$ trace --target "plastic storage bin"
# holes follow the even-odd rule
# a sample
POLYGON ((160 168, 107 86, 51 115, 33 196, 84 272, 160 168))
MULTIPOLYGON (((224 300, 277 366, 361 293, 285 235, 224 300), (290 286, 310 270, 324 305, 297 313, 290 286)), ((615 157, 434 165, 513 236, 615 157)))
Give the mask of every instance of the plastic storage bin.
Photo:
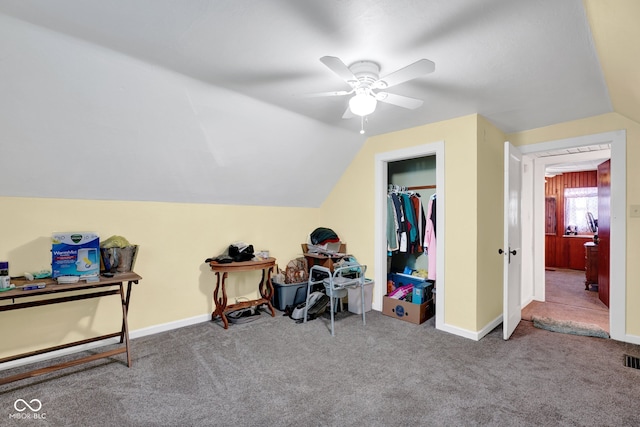
POLYGON ((419 304, 420 304, 430 300, 432 298, 431 293, 433 289, 434 281, 429 279, 425 279, 420 277, 408 275, 400 273, 393 273, 388 275, 388 280, 394 281, 395 288, 406 285, 413 285, 414 287, 412 295, 412 300, 417 296, 421 301, 412 301, 419 304), (421 290, 425 290, 421 296, 421 290))
POLYGON ((283 284, 272 281, 272 283, 274 290, 274 294, 272 299, 272 303, 275 308, 283 312, 288 305, 293 306, 306 301, 307 293, 307 281, 303 282, 287 284, 283 284))
MULTIPOLYGON (((362 314, 361 291, 359 287, 351 289, 348 289, 348 311, 352 313, 358 314, 362 314)), ((365 303, 365 312, 371 311, 372 309, 373 288, 374 284, 373 280, 369 279, 365 279, 364 287, 365 303)))

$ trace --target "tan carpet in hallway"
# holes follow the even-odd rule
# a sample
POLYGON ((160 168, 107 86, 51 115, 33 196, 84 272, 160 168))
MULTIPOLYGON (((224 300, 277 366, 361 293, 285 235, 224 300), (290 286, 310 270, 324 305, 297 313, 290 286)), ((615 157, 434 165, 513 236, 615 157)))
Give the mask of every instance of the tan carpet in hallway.
POLYGON ((585 272, 574 270, 557 269, 545 271, 546 279, 546 302, 533 301, 522 310, 522 319, 531 321, 532 316, 551 318, 555 320, 568 321, 597 325, 608 333, 610 331, 609 324, 609 310, 599 299, 597 290, 584 290, 585 272))

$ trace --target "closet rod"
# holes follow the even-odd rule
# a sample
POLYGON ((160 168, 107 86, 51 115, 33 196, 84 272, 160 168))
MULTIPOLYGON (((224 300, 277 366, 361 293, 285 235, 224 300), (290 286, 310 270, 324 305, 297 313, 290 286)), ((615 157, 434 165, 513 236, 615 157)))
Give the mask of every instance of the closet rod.
POLYGON ((412 190, 429 189, 436 189, 436 185, 428 185, 424 186, 415 186, 407 187, 407 190, 412 190))

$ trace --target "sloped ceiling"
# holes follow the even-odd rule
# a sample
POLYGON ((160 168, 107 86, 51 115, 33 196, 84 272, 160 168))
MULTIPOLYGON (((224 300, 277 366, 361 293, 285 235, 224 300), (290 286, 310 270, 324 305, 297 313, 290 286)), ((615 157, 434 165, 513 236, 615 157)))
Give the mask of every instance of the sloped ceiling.
MULTIPOLYGON (((195 0, 187 2, 164 0, 0 0, 0 179, 3 184, 0 195, 13 196, 163 201, 290 206, 319 206, 363 144, 365 137, 475 113, 482 114, 506 133, 514 132, 613 111, 608 92, 619 71, 600 65, 611 31, 618 31, 615 15, 625 15, 630 2, 611 0, 602 20, 599 1, 583 3, 578 0, 381 0, 377 1, 225 0, 195 0), (423 57, 435 61, 436 71, 388 91, 425 100, 424 106, 412 111, 383 104, 366 120, 366 136, 359 135, 359 119, 342 119, 347 97, 309 98, 306 93, 347 89, 345 84, 318 60, 324 55, 338 56, 347 64, 360 60, 376 61, 383 76, 423 57), (597 28, 592 39, 589 22, 597 28)), ((619 100, 611 96, 632 119, 639 101, 619 100)), ((621 38, 629 50, 636 39, 621 38)))
POLYGON ((615 111, 635 121, 640 123, 640 42, 640 27, 638 23, 640 19, 640 2, 633 0, 586 0, 585 5, 591 30, 613 106, 615 111))

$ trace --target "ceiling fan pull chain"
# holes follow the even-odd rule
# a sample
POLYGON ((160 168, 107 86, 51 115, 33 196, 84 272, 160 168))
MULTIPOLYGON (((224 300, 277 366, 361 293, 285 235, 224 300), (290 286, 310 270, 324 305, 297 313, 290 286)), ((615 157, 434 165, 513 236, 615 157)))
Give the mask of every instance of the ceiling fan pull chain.
POLYGON ((361 116, 361 127, 360 134, 364 134, 365 133, 364 126, 364 120, 365 120, 364 116, 361 116))

